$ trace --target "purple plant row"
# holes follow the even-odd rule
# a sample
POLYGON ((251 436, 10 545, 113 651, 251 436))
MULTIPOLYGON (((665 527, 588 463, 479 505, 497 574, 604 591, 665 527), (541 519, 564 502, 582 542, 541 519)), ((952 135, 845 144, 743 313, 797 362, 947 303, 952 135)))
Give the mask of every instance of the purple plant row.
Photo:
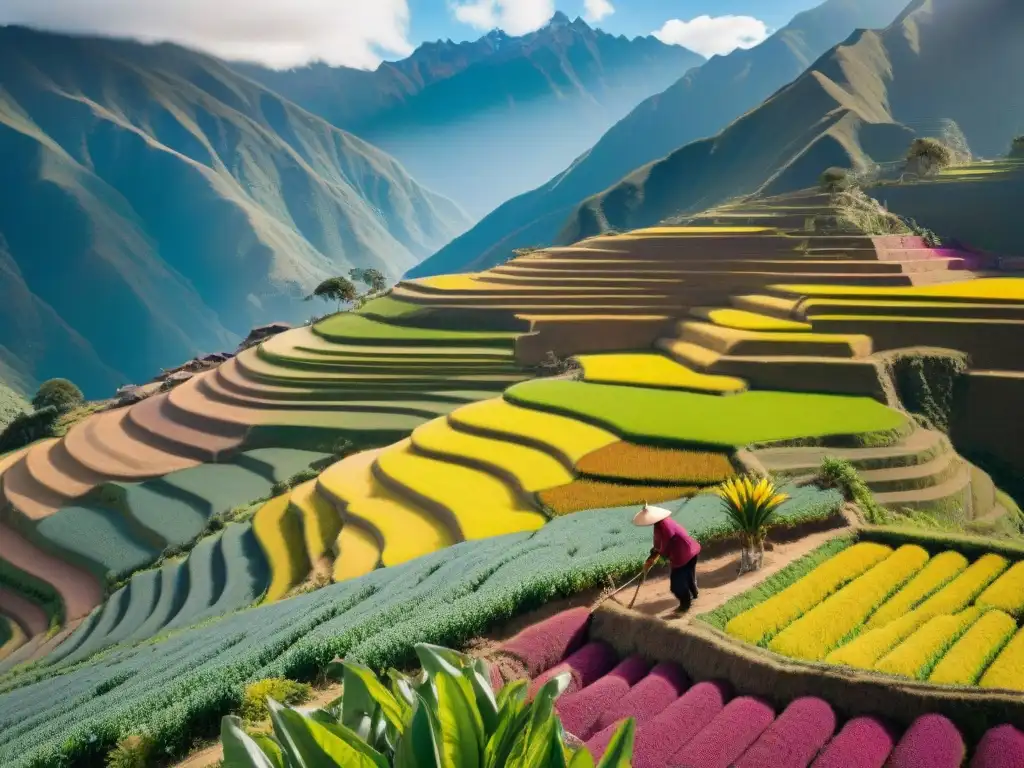
MULTIPOLYGON (((548 678, 569 671, 573 683, 555 704, 566 730, 583 740, 596 759, 604 753, 617 724, 627 717, 635 718, 637 725, 633 768, 962 768, 967 750, 958 728, 938 713, 920 717, 900 736, 892 727, 875 717, 856 717, 840 727, 830 704, 812 696, 793 701, 777 717, 774 708, 759 699, 744 696, 733 698, 727 683, 704 681, 693 686, 679 667, 665 662, 652 667, 638 656, 619 661, 611 647, 601 642, 585 643, 586 619, 574 610, 536 625, 507 643, 527 667, 548 666, 536 674, 529 688, 532 696, 548 678), (571 649, 555 659, 556 649, 571 649)), ((1024 768, 1024 733, 1009 724, 991 729, 977 745, 968 768, 1024 768)))

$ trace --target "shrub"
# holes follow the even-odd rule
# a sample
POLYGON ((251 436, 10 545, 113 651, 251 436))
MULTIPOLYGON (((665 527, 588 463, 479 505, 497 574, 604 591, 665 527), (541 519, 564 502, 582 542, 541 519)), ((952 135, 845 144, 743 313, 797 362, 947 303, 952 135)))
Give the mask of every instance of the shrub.
POLYGON ((268 698, 284 704, 299 704, 304 703, 312 697, 312 689, 310 685, 282 678, 268 678, 251 683, 245 688, 242 707, 240 713, 243 718, 252 722, 256 722, 266 719, 269 715, 266 702, 268 698))
POLYGON ((630 657, 621 662, 607 674, 574 694, 561 697, 556 703, 555 708, 568 732, 583 740, 589 739, 597 729, 597 725, 603 712, 617 703, 650 669, 650 664, 639 657, 630 657))
POLYGON ((952 150, 937 138, 915 138, 908 151, 906 159, 908 172, 924 176, 954 164, 955 156, 952 150))
POLYGON ((725 627, 726 632, 754 645, 765 644, 788 625, 852 580, 889 556, 893 551, 888 547, 872 543, 858 543, 844 550, 818 567, 799 581, 731 620, 725 627))
POLYGON ((805 697, 793 701, 742 757, 734 764, 734 768, 762 768, 766 766, 777 766, 781 768, 792 766, 807 766, 832 736, 837 724, 836 717, 829 704, 819 698, 805 697))
POLYGON ((778 507, 788 499, 787 495, 778 491, 774 483, 765 477, 758 480, 747 477, 726 480, 714 492, 720 497, 727 515, 743 539, 743 545, 739 569, 740 574, 759 569, 763 565, 764 543, 769 527, 778 519, 778 507))
POLYGON ((828 192, 833 193, 849 189, 854 183, 849 170, 843 168, 831 167, 822 172, 819 182, 822 189, 828 192))
POLYGON ((842 491, 846 498, 857 503, 867 521, 872 524, 882 524, 888 522, 890 517, 887 511, 878 504, 869 488, 851 462, 845 459, 826 456, 823 460, 819 470, 818 483, 825 488, 836 488, 842 491))
POLYGON ((929 676, 929 682, 951 685, 974 685, 992 661, 1016 632, 1017 626, 1013 618, 999 610, 989 610, 952 646, 929 676))
POLYGON ((286 480, 275 482, 271 489, 271 496, 279 496, 284 494, 305 482, 316 479, 320 474, 317 469, 310 467, 298 471, 286 480))
POLYGON ((153 745, 152 740, 144 736, 133 735, 122 739, 107 757, 107 768, 146 768, 149 764, 150 757, 153 751, 153 745))
POLYGON ((929 714, 920 717, 913 723, 896 746, 886 765, 892 768, 960 768, 965 758, 965 746, 961 735, 955 725, 945 717, 935 714, 929 714))
POLYGON ((53 436, 60 414, 56 408, 51 406, 29 413, 20 414, 14 418, 0 434, 0 453, 10 452, 24 447, 33 442, 53 436))
POLYGON ((891 729, 881 721, 873 717, 857 717, 847 722, 840 732, 824 749, 813 764, 813 768, 849 768, 853 766, 860 768, 882 768, 894 747, 894 739, 891 729))
POLYGON ((84 404, 85 400, 83 393, 75 384, 68 380, 59 378, 48 380, 42 384, 31 401, 34 408, 40 410, 50 407, 54 408, 60 413, 66 413, 84 404))
POLYGON ((740 697, 733 700, 702 730, 687 744, 680 749, 668 763, 672 765, 695 765, 713 768, 732 766, 773 722, 775 713, 769 705, 753 697, 740 697))
POLYGON ((928 554, 923 548, 913 545, 905 545, 877 565, 792 623, 772 640, 768 647, 775 652, 794 658, 818 661, 824 659, 830 651, 842 644, 860 629, 869 615, 928 561, 928 554))
MULTIPOLYGON (((668 762, 667 758, 676 754, 721 713, 728 698, 728 691, 724 684, 717 682, 703 682, 697 684, 638 730, 634 753, 633 768, 662 768, 668 762)), ((594 738, 586 746, 593 751, 594 738)))
POLYGON ((571 376, 577 380, 583 377, 583 369, 576 357, 560 358, 553 351, 549 350, 543 360, 536 365, 535 372, 537 377, 571 376))
POLYGON ((1012 140, 1009 157, 1013 159, 1024 159, 1024 134, 1016 137, 1012 140))

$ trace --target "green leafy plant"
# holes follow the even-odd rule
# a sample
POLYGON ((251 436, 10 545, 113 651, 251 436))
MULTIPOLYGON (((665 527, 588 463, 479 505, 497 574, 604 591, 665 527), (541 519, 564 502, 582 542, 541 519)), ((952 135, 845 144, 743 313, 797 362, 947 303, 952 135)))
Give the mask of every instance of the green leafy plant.
POLYGON ((917 138, 912 142, 907 155, 907 170, 920 176, 924 176, 953 164, 956 158, 953 150, 940 140, 933 138, 917 138))
MULTIPOLYGON (((566 673, 547 682, 530 703, 526 699, 527 681, 512 682, 495 695, 485 662, 451 650, 422 643, 414 648, 424 671, 414 678, 390 669, 386 684, 367 668, 354 663, 335 661, 329 672, 342 679, 344 695, 308 716, 270 700, 268 704, 274 736, 253 736, 246 733, 239 718, 224 717, 221 733, 226 765, 250 768, 330 768, 337 766, 373 768, 594 768, 595 762, 585 747, 574 751, 566 745, 565 732, 554 710, 554 700, 567 688, 570 678, 566 673)), ((630 719, 618 729, 600 762, 598 768, 629 768, 636 724, 630 719)))
POLYGON ((716 488, 715 492, 721 499, 727 515, 743 538, 743 544, 739 569, 741 574, 761 568, 763 563, 764 543, 769 527, 776 521, 778 507, 789 498, 786 494, 779 492, 775 484, 767 477, 756 479, 745 476, 728 479, 716 488))
POLYGON ((20 414, 14 418, 0 434, 0 453, 4 453, 22 448, 35 441, 54 436, 54 432, 61 413, 54 406, 48 406, 32 412, 20 414))
POLYGON ((312 689, 309 684, 296 682, 285 678, 268 678, 246 685, 240 714, 244 719, 255 722, 265 719, 269 714, 266 703, 269 698, 287 705, 300 704, 309 700, 312 694, 312 689))
POLYGON ((369 295, 380 293, 387 287, 387 279, 385 275, 377 269, 369 268, 354 268, 350 270, 349 275, 352 281, 362 283, 369 288, 369 295))

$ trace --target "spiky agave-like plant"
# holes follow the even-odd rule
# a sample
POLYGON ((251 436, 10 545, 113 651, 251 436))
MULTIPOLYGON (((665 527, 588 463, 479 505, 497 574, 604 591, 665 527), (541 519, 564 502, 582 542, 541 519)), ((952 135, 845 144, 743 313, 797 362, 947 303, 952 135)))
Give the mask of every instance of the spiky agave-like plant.
POLYGON ((714 490, 720 498, 727 514, 741 535, 743 542, 740 565, 740 574, 760 569, 763 563, 764 543, 770 524, 776 519, 778 507, 789 498, 787 494, 781 493, 768 477, 758 479, 745 476, 728 479, 714 490))

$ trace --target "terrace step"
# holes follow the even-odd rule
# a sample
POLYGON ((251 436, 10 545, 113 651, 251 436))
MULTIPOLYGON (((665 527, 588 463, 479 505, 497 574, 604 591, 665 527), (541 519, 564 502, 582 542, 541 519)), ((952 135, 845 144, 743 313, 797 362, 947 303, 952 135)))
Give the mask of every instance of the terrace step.
POLYGON ((721 356, 718 352, 699 344, 683 341, 677 338, 659 338, 654 345, 665 352, 676 361, 695 370, 706 372, 712 368, 721 356))
POLYGON ((786 447, 759 449, 754 454, 766 469, 790 476, 812 474, 816 472, 824 458, 831 456, 846 459, 860 471, 879 470, 896 467, 918 466, 928 463, 937 457, 951 454, 951 449, 948 438, 938 431, 917 428, 896 446, 869 448, 786 447))
POLYGON ((919 301, 863 297, 850 299, 810 298, 798 302, 800 314, 811 319, 818 315, 898 315, 909 317, 942 317, 947 318, 1024 320, 1024 304, 973 304, 923 300, 919 301))
MULTIPOLYGON (((3 477, 3 492, 6 499, 21 515, 31 520, 40 520, 51 515, 67 503, 69 499, 41 483, 32 475, 27 465, 26 458, 24 456, 5 471, 3 477)), ((32 451, 41 449, 48 450, 50 446, 48 442, 32 447, 32 451)))
POLYGON ((926 463, 864 471, 861 474, 862 479, 875 494, 881 494, 920 490, 940 485, 955 476, 959 470, 959 460, 955 453, 949 451, 940 454, 926 463))
MULTIPOLYGON (((124 424, 127 431, 145 441, 171 452, 203 462, 215 462, 219 456, 237 449, 246 431, 240 429, 237 437, 211 433, 177 421, 168 411, 167 400, 171 393, 154 396, 131 407, 124 424)), ((192 384, 193 379, 178 388, 192 384)))
POLYGON ((903 508, 926 511, 937 516, 963 521, 971 518, 970 510, 971 496, 971 474, 969 465, 961 460, 959 465, 953 475, 941 483, 927 488, 876 494, 876 501, 884 507, 896 510, 903 508), (961 514, 955 513, 958 507, 961 514))
POLYGON ((706 347, 719 353, 741 356, 772 355, 810 355, 824 357, 862 358, 872 354, 872 342, 870 337, 856 334, 817 334, 784 332, 768 333, 731 329, 704 323, 683 320, 678 324, 678 334, 681 340, 706 347))
POLYGON ((399 363, 406 358, 438 357, 442 358, 461 359, 507 359, 512 357, 512 350, 500 347, 442 346, 413 346, 358 344, 348 344, 331 341, 315 333, 311 327, 302 327, 267 339, 259 345, 273 352, 293 350, 302 353, 309 353, 327 357, 353 358, 362 359, 368 358, 392 360, 399 363))
POLYGON ((49 445, 45 450, 33 450, 28 452, 24 458, 28 470, 39 484, 68 499, 80 497, 107 479, 102 475, 92 471, 78 462, 76 458, 70 454, 63 440, 57 440, 49 445))
POLYGON ((746 295, 734 296, 730 298, 731 305, 738 309, 762 314, 787 320, 794 319, 800 301, 776 296, 760 295, 753 295, 746 295))
POLYGON ((128 417, 128 409, 119 409, 93 415, 88 419, 72 428, 64 439, 66 450, 82 465, 109 480, 139 481, 196 465, 197 461, 159 448, 127 432, 124 425, 128 417))
POLYGON ((904 259, 877 260, 873 251, 866 251, 862 254, 843 253, 849 258, 818 258, 819 254, 803 255, 794 254, 788 258, 717 259, 713 258, 688 259, 674 262, 671 270, 665 268, 666 262, 645 262, 646 264, 663 265, 657 272, 626 262, 618 269, 589 265, 584 276, 580 276, 580 268, 544 269, 520 267, 512 264, 503 272, 483 274, 476 280, 495 284, 548 285, 557 279, 570 286, 606 285, 618 278, 625 280, 631 276, 643 283, 695 274, 722 272, 736 273, 759 272, 790 273, 843 273, 890 274, 917 271, 927 271, 962 268, 965 262, 959 257, 928 257, 923 254, 909 255, 904 259))
POLYGON ((720 327, 742 330, 797 333, 812 331, 811 325, 803 322, 729 307, 696 307, 690 309, 689 314, 693 317, 720 327))
POLYGON ((823 357, 810 355, 764 355, 742 356, 725 355, 718 358, 706 372, 721 375, 733 376, 747 381, 752 390, 781 390, 802 392, 852 395, 872 397, 885 405, 888 401, 887 394, 879 379, 879 373, 875 361, 870 358, 823 357))

